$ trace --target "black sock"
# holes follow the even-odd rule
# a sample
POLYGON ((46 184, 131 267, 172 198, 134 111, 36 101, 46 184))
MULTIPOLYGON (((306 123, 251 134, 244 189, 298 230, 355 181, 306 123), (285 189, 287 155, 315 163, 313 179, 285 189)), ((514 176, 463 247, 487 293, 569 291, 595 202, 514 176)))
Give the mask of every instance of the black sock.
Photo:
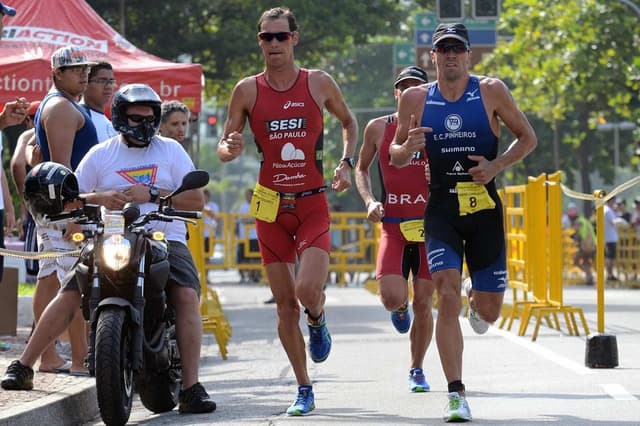
POLYGON ((454 392, 459 392, 457 393, 463 392, 465 391, 465 387, 463 383, 459 380, 458 380, 448 383, 448 391, 449 393, 454 392))

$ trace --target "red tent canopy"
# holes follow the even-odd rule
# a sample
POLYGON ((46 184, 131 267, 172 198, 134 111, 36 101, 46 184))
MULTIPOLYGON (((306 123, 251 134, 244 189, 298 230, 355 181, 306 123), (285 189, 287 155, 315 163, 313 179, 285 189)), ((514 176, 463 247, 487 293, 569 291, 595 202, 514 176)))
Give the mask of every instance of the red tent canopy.
POLYGON ((6 18, 3 36, 0 42, 0 104, 22 96, 31 101, 42 99, 52 84, 50 57, 55 50, 66 45, 74 45, 84 49, 91 60, 103 60, 112 64, 119 85, 131 83, 145 83, 153 87, 163 100, 179 100, 195 112, 200 112, 203 81, 201 65, 174 63, 147 53, 135 47, 113 29, 83 0, 3 0, 3 3, 18 9, 15 17, 6 18))

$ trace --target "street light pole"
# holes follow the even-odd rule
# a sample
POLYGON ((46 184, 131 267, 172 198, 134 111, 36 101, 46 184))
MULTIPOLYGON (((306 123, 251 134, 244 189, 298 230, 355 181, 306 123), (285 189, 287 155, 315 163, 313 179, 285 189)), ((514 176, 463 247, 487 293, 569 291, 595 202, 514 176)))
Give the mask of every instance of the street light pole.
POLYGON ((614 138, 614 187, 619 184, 617 177, 619 172, 618 171, 620 163, 619 134, 620 130, 632 130, 636 128, 635 123, 628 121, 623 121, 621 122, 617 122, 598 124, 596 129, 605 131, 612 130, 614 138))

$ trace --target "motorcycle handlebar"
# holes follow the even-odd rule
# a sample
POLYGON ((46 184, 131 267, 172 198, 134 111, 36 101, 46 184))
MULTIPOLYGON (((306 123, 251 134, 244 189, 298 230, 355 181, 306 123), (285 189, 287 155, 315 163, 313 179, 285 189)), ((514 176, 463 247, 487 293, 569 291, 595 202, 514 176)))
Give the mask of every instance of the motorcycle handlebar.
POLYGON ((64 212, 57 214, 51 215, 47 215, 49 222, 55 222, 67 219, 77 218, 83 216, 83 210, 81 209, 77 209, 69 212, 64 212))
POLYGON ((168 207, 163 209, 163 214, 169 216, 175 216, 183 218, 196 219, 198 219, 202 217, 202 216, 201 212, 197 211, 190 211, 176 210, 172 208, 168 207))

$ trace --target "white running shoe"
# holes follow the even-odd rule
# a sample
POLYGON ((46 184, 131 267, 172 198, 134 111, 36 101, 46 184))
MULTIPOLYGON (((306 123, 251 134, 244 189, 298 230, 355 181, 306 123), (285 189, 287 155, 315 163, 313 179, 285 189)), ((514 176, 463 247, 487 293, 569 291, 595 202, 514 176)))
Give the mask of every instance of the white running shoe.
POLYGON ((460 396, 458 392, 452 392, 448 394, 448 401, 445 407, 443 418, 445 422, 462 422, 471 421, 472 417, 469 406, 466 400, 463 396, 460 396))
MULTIPOLYGON (((480 317, 478 313, 472 308, 469 302, 469 322, 472 328, 476 334, 484 334, 488 331, 490 324, 482 319, 480 317)), ((472 289, 472 283, 471 278, 466 278, 462 284, 462 287, 467 297, 467 300, 469 300, 469 295, 472 289)))

